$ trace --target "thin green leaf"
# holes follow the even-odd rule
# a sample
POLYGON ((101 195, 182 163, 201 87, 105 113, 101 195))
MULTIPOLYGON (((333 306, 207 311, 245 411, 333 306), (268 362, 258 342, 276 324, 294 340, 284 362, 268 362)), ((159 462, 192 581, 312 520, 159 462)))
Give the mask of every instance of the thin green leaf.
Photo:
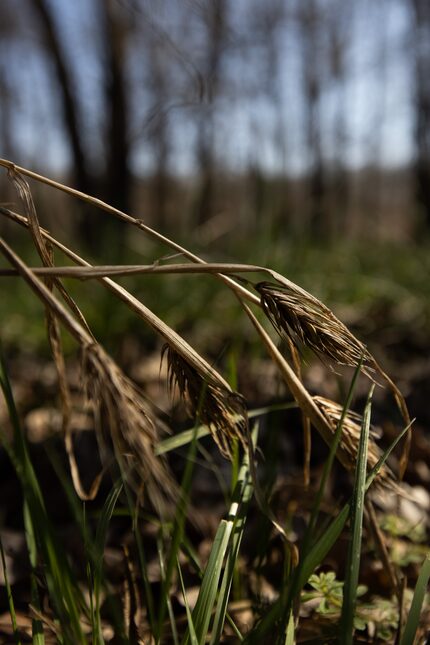
MULTIPOLYGON (((193 612, 193 619, 197 637, 200 643, 204 643, 208 632, 210 621, 218 590, 218 586, 224 560, 228 548, 233 527, 233 522, 225 520, 221 520, 214 541, 208 563, 205 572, 196 605, 193 612)), ((182 644, 188 644, 189 640, 188 632, 182 644)))
MULTIPOLYGON (((33 607, 40 613, 41 611, 41 606, 38 589, 36 572, 37 562, 37 548, 35 531, 34 531, 27 502, 24 499, 23 508, 23 512, 26 540, 30 563, 32 568, 31 577, 31 602, 33 607)), ((42 621, 36 617, 32 617, 32 639, 33 645, 44 645, 45 641, 42 621)))
POLYGON ((351 510, 351 538, 348 551, 341 617, 340 628, 345 645, 353 645, 354 621, 359 573, 362 536, 362 525, 364 509, 364 501, 366 489, 367 454, 370 429, 371 407, 374 384, 370 391, 364 412, 363 421, 358 450, 356 471, 351 510))
POLYGON ((187 615, 188 630, 190 635, 191 645, 199 645, 195 630, 191 611, 189 605, 185 588, 181 569, 179 559, 177 561, 177 567, 181 588, 187 615))
MULTIPOLYGON (((309 552, 302 564, 298 585, 298 590, 301 590, 317 566, 322 563, 326 555, 333 546, 340 535, 350 513, 351 502, 348 502, 343 508, 309 552)), ((367 491, 380 470, 386 462, 390 454, 401 440, 410 427, 409 423, 384 452, 375 467, 371 470, 366 479, 365 489, 367 491)))
POLYGON ((419 574, 414 593, 405 628, 401 637, 400 645, 411 645, 414 641, 419 623, 422 606, 427 589, 430 576, 430 553, 427 553, 419 574))
POLYGON ((60 546, 46 511, 43 498, 36 475, 29 456, 25 437, 21 427, 5 365, 3 355, 0 347, 0 384, 8 409, 14 432, 13 441, 11 445, 4 436, 0 437, 20 480, 23 490, 24 497, 27 502, 33 528, 37 536, 36 541, 41 550, 45 565, 46 582, 53 607, 57 614, 63 632, 64 638, 71 642, 80 643, 86 643, 80 622, 81 612, 85 607, 82 594, 70 568, 66 555, 60 546))
POLYGON ((382 468, 386 462, 391 453, 396 447, 400 442, 404 435, 408 432, 415 420, 416 419, 412 419, 409 424, 405 426, 405 427, 390 445, 381 456, 378 461, 369 473, 366 480, 366 491, 367 491, 382 468))
MULTIPOLYGON (((218 643, 221 637, 224 625, 233 577, 245 525, 246 521, 249 504, 252 497, 253 489, 252 479, 249 467, 249 457, 248 453, 244 456, 242 465, 238 475, 236 487, 233 496, 233 501, 230 511, 229 518, 234 516, 232 512, 237 509, 237 515, 233 522, 233 527, 232 542, 222 580, 219 593, 210 642, 211 645, 218 643)), ((258 434, 258 424, 256 424, 252 435, 252 440, 255 447, 258 434)))
MULTIPOLYGON (((170 594, 167 594, 165 601, 168 612, 172 633, 172 638, 174 645, 179 645, 179 641, 178 636, 173 608, 170 596, 170 594)), ((159 560, 160 568, 161 580, 165 585, 166 575, 166 570, 165 561, 162 542, 160 536, 159 536, 157 540, 157 549, 159 560)))
POLYGON ((294 645, 295 643, 295 637, 294 616, 292 611, 291 611, 287 626, 286 636, 285 641, 285 645, 294 645))
POLYGON ((188 506, 195 460, 197 449, 197 440, 198 426, 196 426, 190 447, 189 447, 185 469, 182 479, 179 495, 179 500, 175 516, 171 540, 170 551, 163 582, 161 598, 156 629, 156 639, 158 643, 161 639, 165 614, 169 597, 172 578, 181 543, 183 539, 185 522, 187 513, 188 506))
POLYGON ((7 593, 7 597, 8 603, 15 643, 17 643, 17 645, 21 645, 21 641, 19 635, 17 624, 16 614, 15 609, 11 587, 9 582, 3 545, 2 541, 0 536, 0 552, 3 571, 4 581, 7 593))
POLYGON ((100 644, 104 643, 101 626, 100 605, 100 594, 103 578, 103 559, 108 527, 118 499, 123 487, 122 481, 118 480, 110 492, 103 506, 97 526, 95 540, 92 546, 94 566, 93 583, 95 602, 94 612, 95 614, 95 633, 93 637, 100 644))

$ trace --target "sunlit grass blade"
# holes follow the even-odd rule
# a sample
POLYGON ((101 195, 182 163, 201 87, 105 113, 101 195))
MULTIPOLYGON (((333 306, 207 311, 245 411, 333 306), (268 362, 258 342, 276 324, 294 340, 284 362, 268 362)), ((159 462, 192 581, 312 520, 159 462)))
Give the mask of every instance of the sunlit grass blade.
POLYGON ((291 611, 287 626, 285 641, 285 645, 294 645, 295 643, 295 637, 294 616, 292 611, 291 611))
POLYGON ((421 611, 425 595, 427 591, 428 584, 430 577, 430 553, 427 553, 419 574, 405 627, 400 641, 400 645, 409 645, 415 642, 414 641, 419 623, 421 611))
MULTIPOLYGON (((216 610, 212 629, 212 633, 210 643, 214 645, 220 641, 224 625, 233 577, 246 521, 249 504, 252 497, 253 489, 252 479, 249 467, 249 455, 246 454, 238 474, 237 481, 229 517, 236 508, 235 504, 240 504, 237 511, 237 516, 234 522, 231 548, 229 552, 220 588, 216 610)), ((256 424, 252 436, 253 446, 256 445, 258 433, 258 424, 256 424)))
MULTIPOLYGON (((245 455, 227 518, 220 522, 214 541, 208 563, 203 578, 198 598, 193 613, 193 620, 197 637, 199 642, 204 642, 207 636, 214 606, 218 595, 218 605, 216 610, 211 643, 219 642, 224 623, 234 568, 237 557, 246 517, 246 507, 251 498, 253 489, 248 457, 245 455), (218 587, 224 561, 228 552, 227 563, 219 595, 218 594, 218 587)), ((188 631, 182 645, 189 643, 189 634, 188 631)), ((257 431, 256 429, 253 435, 253 441, 256 441, 257 431)))
POLYGON ((348 552, 340 626, 341 633, 345 645, 353 644, 354 620, 361 554, 362 528, 366 488, 367 455, 370 427, 371 405, 374 386, 372 386, 365 408, 357 458, 357 464, 351 509, 351 537, 348 552))
MULTIPOLYGON (((193 612, 193 620, 199 644, 205 642, 214 606, 218 591, 218 586, 222 570, 223 563, 228 549, 234 522, 222 519, 216 533, 209 559, 205 572, 196 605, 193 612)), ((182 645, 188 645, 189 641, 188 631, 182 645)))

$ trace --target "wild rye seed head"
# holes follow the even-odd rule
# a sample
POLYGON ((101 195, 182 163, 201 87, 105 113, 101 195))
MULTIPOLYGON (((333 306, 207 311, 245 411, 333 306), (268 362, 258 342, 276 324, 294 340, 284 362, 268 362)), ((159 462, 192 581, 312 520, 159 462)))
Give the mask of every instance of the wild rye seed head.
POLYGON ((162 357, 166 356, 168 364, 168 374, 169 386, 172 390, 176 386, 190 413, 195 416, 203 424, 208 426, 223 456, 231 459, 234 440, 240 441, 244 448, 247 449, 247 415, 244 400, 240 394, 228 389, 222 384, 209 379, 198 372, 196 368, 188 362, 169 344, 165 344, 162 351, 162 357))
POLYGON ((89 400, 93 405, 102 445, 106 447, 106 439, 110 437, 116 457, 122 463, 129 482, 139 495, 143 492, 157 510, 163 509, 167 500, 174 500, 176 486, 170 474, 165 460, 154 454, 154 448, 159 439, 161 424, 154 416, 150 405, 136 386, 126 376, 119 367, 105 352, 99 344, 95 343, 85 347, 82 361, 85 389, 89 400))
POLYGON ((268 282, 260 282, 254 286, 260 295, 263 310, 280 336, 291 340, 299 350, 301 346, 307 346, 322 359, 327 358, 339 363, 355 367, 364 356, 364 363, 373 364, 373 358, 363 343, 356 339, 344 324, 336 318, 332 311, 316 298, 299 288, 295 289, 291 286, 283 286, 268 282))
MULTIPOLYGON (((343 452, 350 464, 350 468, 354 470, 357 460, 358 448, 363 420, 361 415, 348 409, 344 417, 339 446, 339 450, 343 452)), ((313 399, 328 420, 333 430, 333 434, 335 433, 343 412, 343 407, 337 403, 324 397, 314 395, 313 399)), ((371 470, 377 464, 383 452, 375 442, 378 434, 374 428, 371 428, 369 438, 367 460, 368 470, 371 470)), ((382 485, 398 493, 393 474, 389 467, 385 465, 381 470, 376 479, 374 485, 382 485)))

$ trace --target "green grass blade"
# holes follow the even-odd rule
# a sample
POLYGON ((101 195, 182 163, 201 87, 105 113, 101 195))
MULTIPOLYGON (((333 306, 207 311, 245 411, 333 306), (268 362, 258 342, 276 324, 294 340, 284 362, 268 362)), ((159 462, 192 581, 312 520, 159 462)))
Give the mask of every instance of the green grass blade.
MULTIPOLYGON (((316 527, 320 508, 327 482, 331 472, 341 438, 344 420, 347 413, 350 407, 353 395, 363 362, 363 356, 355 368, 344 406, 330 447, 328 456, 325 462, 323 472, 318 490, 312 510, 310 519, 303 539, 303 543, 300 550, 301 558, 300 562, 293 575, 291 584, 285 588, 279 604, 284 606, 282 611, 283 615, 280 633, 286 633, 288 623, 292 605, 300 593, 301 589, 300 583, 304 577, 302 571, 304 564, 307 560, 307 556, 316 531, 316 527)), ((313 553, 307 564, 308 568, 313 563, 320 552, 319 547, 313 553)), ((338 535, 335 530, 336 540, 338 535)), ((324 543, 319 546, 323 547, 324 543)))
POLYGON ((416 584, 411 606, 409 612, 405 627, 400 641, 400 645, 411 645, 414 641, 417 629, 419 625, 420 615, 430 576, 430 553, 428 553, 424 561, 416 584))
POLYGON ((3 545, 2 541, 0 536, 0 552, 3 571, 4 580, 7 593, 7 597, 12 626, 14 637, 15 642, 17 645, 21 645, 21 641, 19 635, 17 624, 16 614, 15 609, 11 587, 9 582, 3 545))
POLYGON ((340 441, 345 417, 350 407, 354 391, 363 362, 363 357, 362 357, 354 372, 350 385, 346 400, 342 412, 341 417, 338 423, 329 452, 327 459, 324 465, 323 473, 308 527, 304 540, 302 551, 302 557, 305 556, 311 539, 315 531, 316 524, 321 504, 328 479, 330 475, 340 441))
MULTIPOLYGON (((221 520, 214 541, 208 563, 205 572, 196 605, 193 612, 193 620, 197 637, 199 643, 204 643, 207 635, 214 605, 218 590, 218 586, 226 553, 228 548, 233 527, 233 522, 226 520, 221 520)), ((188 631, 182 645, 189 644, 189 635, 188 631)))
POLYGON ((350 513, 350 504, 347 503, 333 521, 328 528, 309 552, 303 562, 298 580, 298 590, 301 590, 314 571, 322 562, 339 537, 348 518, 350 513))
POLYGON ((188 451, 186 464, 180 487, 178 504, 173 526, 170 551, 163 582, 162 591, 158 616, 156 635, 156 641, 160 643, 163 629, 163 624, 167 607, 167 600, 169 597, 171 581, 174 572, 181 543, 183 539, 185 523, 194 468, 195 460, 197 452, 197 442, 198 426, 196 426, 191 444, 188 451))
POLYGON ((68 641, 81 644, 86 642, 81 626, 80 618, 82 610, 86 610, 81 591, 72 573, 67 558, 58 541, 46 511, 44 502, 37 478, 30 459, 24 434, 21 427, 5 365, 2 352, 0 350, 0 384, 8 409, 14 432, 13 443, 9 443, 4 436, 0 437, 19 478, 31 518, 32 525, 36 535, 36 541, 41 551, 45 566, 44 570, 51 603, 60 622, 64 637, 68 641))
POLYGON ((285 641, 285 645, 295 645, 295 635, 294 616, 292 611, 291 610, 287 628, 285 641))
POLYGON ((369 473, 366 480, 366 491, 367 491, 382 468, 386 462, 391 453, 396 447, 412 425, 416 419, 413 419, 400 433, 390 445, 383 453, 378 461, 369 473))
POLYGON ((100 609, 100 593, 103 581, 103 559, 106 541, 107 531, 119 496, 123 487, 122 481, 118 480, 113 487, 104 503, 100 516, 96 531, 95 541, 91 548, 93 552, 92 557, 94 564, 93 584, 95 603, 94 611, 95 615, 95 634, 93 634, 93 639, 95 643, 103 644, 104 640, 102 635, 100 609))
MULTIPOLYGON (((157 629, 154 606, 154 601, 148 574, 146 557, 141 532, 139 526, 139 509, 136 504, 120 464, 119 466, 120 471, 128 508, 128 514, 132 519, 132 529, 137 549, 140 571, 142 576, 147 613, 150 626, 153 633, 155 633, 157 629)), ((119 615, 113 605, 116 615, 115 618, 119 634, 124 641, 126 640, 124 620, 123 619, 123 610, 119 615)))
MULTIPOLYGON (((173 645, 179 645, 179 641, 174 612, 169 592, 163 600, 166 604, 167 609, 172 633, 172 637, 173 645)), ((161 579, 164 589, 165 585, 166 575, 166 570, 165 561, 161 536, 158 536, 157 543, 157 549, 160 568, 161 579)), ((179 559, 177 557, 177 562, 179 559)))
POLYGON ((340 627, 344 645, 353 645, 354 621, 361 554, 362 528, 366 487, 367 457, 371 412, 372 397, 374 389, 374 384, 370 391, 364 412, 363 421, 358 450, 357 463, 351 509, 351 537, 349 545, 346 569, 340 627))
MULTIPOLYGON (((326 555, 333 546, 340 535, 347 520, 350 514, 351 502, 348 502, 343 508, 327 529, 310 550, 302 564, 298 585, 298 590, 301 590, 318 565, 322 563, 326 555)), ((366 491, 368 490, 378 473, 386 462, 389 456, 401 440, 409 428, 411 424, 408 424, 384 452, 376 465, 367 476, 365 487, 366 491)))
MULTIPOLYGON (((31 516, 28 507, 27 503, 24 499, 23 512, 26 540, 30 563, 32 568, 31 577, 31 598, 32 606, 41 614, 41 607, 37 582, 36 570, 37 564, 37 550, 36 537, 31 520, 31 516)), ((32 639, 33 645, 44 645, 45 641, 42 621, 39 618, 33 617, 32 622, 32 639)))
POLYGON ((192 615, 188 602, 185 588, 181 569, 179 559, 177 561, 178 574, 180 582, 183 597, 186 610, 188 627, 189 634, 191 645, 199 645, 199 641, 198 641, 194 626, 192 615))
MULTIPOLYGON (((234 572, 239 552, 246 520, 249 504, 252 497, 253 489, 252 479, 249 467, 249 455, 246 454, 238 474, 235 492, 233 495, 233 503, 230 509, 230 513, 235 510, 237 504, 241 504, 238 508, 237 515, 233 522, 233 531, 231 548, 229 552, 225 569, 221 583, 211 636, 210 644, 214 645, 219 642, 223 630, 234 572)), ((258 433, 258 424, 256 424, 252 436, 254 447, 256 444, 258 433)))

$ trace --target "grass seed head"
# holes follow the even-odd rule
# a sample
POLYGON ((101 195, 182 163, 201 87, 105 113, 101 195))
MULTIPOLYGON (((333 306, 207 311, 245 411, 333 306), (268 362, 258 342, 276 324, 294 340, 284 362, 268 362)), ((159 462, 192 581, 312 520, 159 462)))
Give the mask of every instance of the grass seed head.
POLYGON ((303 290, 267 282, 261 282, 254 286, 260 294, 262 308, 274 327, 281 337, 291 340, 298 349, 302 346, 308 347, 322 359, 326 358, 340 364, 356 366, 364 356, 364 363, 373 364, 373 358, 366 348, 333 313, 330 309, 317 299, 303 290))
MULTIPOLYGON (((357 457, 363 419, 361 415, 349 410, 344 415, 339 448, 351 465, 351 469, 354 469, 357 461, 357 457)), ((337 403, 329 399, 319 396, 315 396, 312 398, 329 421, 334 433, 335 433, 343 412, 343 407, 337 403)), ((368 470, 371 470, 378 462, 382 454, 381 450, 374 440, 379 436, 375 428, 371 428, 369 438, 367 460, 368 470)), ((388 466, 384 465, 374 482, 376 486, 379 484, 397 491, 397 486, 394 479, 394 475, 388 466)))
POLYGON ((237 393, 228 389, 222 384, 201 375, 195 367, 188 362, 173 348, 169 344, 165 344, 162 354, 167 357, 169 378, 169 386, 172 390, 176 385, 190 413, 198 418, 201 422, 209 427, 213 437, 223 455, 228 458, 232 457, 233 442, 238 439, 246 450, 247 444, 247 415, 243 397, 237 393))
POLYGON ((120 462, 131 486, 140 494, 144 492, 156 510, 164 509, 166 500, 174 500, 176 486, 163 459, 154 455, 154 448, 159 439, 161 424, 154 416, 150 405, 139 390, 126 376, 115 362, 108 356, 100 345, 95 343, 85 348, 83 359, 83 369, 86 392, 95 409, 95 417, 99 419, 99 433, 102 443, 106 448, 106 428, 108 429, 115 455, 120 462))

